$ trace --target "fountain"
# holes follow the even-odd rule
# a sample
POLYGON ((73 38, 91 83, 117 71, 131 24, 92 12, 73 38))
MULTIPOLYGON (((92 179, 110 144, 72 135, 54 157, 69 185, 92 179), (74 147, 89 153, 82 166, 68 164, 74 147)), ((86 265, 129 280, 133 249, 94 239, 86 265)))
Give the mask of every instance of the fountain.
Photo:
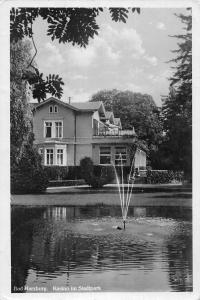
POLYGON ((124 176, 123 165, 122 154, 120 153, 119 155, 121 164, 119 165, 121 170, 121 185, 120 182, 119 176, 117 173, 116 167, 114 163, 112 162, 113 167, 114 167, 117 184, 118 188, 120 201, 121 206, 122 216, 124 229, 125 231, 126 225, 126 220, 128 212, 128 208, 129 206, 133 188, 134 183, 135 179, 134 160, 133 158, 132 162, 128 178, 128 183, 126 192, 125 194, 124 176))

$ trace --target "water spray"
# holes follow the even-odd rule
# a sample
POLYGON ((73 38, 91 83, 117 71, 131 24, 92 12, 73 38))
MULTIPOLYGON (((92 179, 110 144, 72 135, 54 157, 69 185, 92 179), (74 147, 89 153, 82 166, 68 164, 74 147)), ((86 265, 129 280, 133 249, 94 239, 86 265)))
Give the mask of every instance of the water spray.
POLYGON ((121 207, 124 229, 125 231, 126 225, 126 220, 128 212, 128 208, 129 206, 133 188, 135 178, 134 165, 134 158, 132 161, 131 167, 128 178, 128 183, 126 195, 125 195, 124 177, 123 166, 122 155, 121 153, 119 154, 121 165, 120 163, 121 171, 121 183, 120 185, 120 180, 114 163, 112 163, 113 167, 114 167, 117 184, 119 193, 121 207))

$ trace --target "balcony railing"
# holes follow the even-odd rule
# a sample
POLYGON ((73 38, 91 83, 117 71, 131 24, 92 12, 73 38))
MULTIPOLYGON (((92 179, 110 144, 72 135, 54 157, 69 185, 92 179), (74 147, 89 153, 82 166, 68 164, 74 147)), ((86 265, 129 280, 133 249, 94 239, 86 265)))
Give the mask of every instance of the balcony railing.
POLYGON ((122 136, 127 137, 125 136, 131 137, 135 136, 135 131, 133 130, 121 130, 117 128, 113 129, 103 128, 99 128, 99 130, 96 129, 94 133, 94 136, 105 136, 103 137, 110 136, 117 136, 121 137, 122 136))

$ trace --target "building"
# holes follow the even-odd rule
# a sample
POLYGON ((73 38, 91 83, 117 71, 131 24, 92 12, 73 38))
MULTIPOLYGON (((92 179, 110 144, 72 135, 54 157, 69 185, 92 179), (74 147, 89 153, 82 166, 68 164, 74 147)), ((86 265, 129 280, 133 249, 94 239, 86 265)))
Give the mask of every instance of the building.
MULTIPOLYGON (((136 139, 136 134, 134 130, 122 130, 120 118, 115 118, 113 112, 107 112, 102 102, 71 103, 71 104, 58 100, 51 96, 50 98, 39 104, 35 104, 33 110, 33 130, 35 137, 35 143, 38 147, 39 152, 42 156, 42 161, 45 166, 76 166, 80 164, 80 160, 85 157, 90 157, 95 165, 116 163, 114 164, 118 165, 122 159, 123 165, 130 166, 130 150, 136 139)), ((136 155, 137 167, 146 167, 146 154, 140 150, 136 155)))

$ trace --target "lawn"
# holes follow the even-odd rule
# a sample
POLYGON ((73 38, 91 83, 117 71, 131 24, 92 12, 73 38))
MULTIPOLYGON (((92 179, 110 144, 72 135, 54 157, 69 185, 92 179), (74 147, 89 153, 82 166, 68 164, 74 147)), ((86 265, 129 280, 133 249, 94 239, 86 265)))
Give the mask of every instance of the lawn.
MULTIPOLYGON (((109 205, 120 205, 120 201, 118 192, 117 187, 106 187, 101 190, 94 190, 90 188, 86 187, 70 187, 66 188, 53 188, 47 189, 47 192, 43 194, 31 195, 11 195, 11 205, 73 205, 98 205, 102 204, 109 205)), ((139 187, 134 190, 131 198, 130 205, 141 206, 179 206, 192 207, 192 196, 191 189, 189 188, 170 186, 158 186, 157 189, 152 186, 152 189, 148 186, 139 188, 139 187)))

